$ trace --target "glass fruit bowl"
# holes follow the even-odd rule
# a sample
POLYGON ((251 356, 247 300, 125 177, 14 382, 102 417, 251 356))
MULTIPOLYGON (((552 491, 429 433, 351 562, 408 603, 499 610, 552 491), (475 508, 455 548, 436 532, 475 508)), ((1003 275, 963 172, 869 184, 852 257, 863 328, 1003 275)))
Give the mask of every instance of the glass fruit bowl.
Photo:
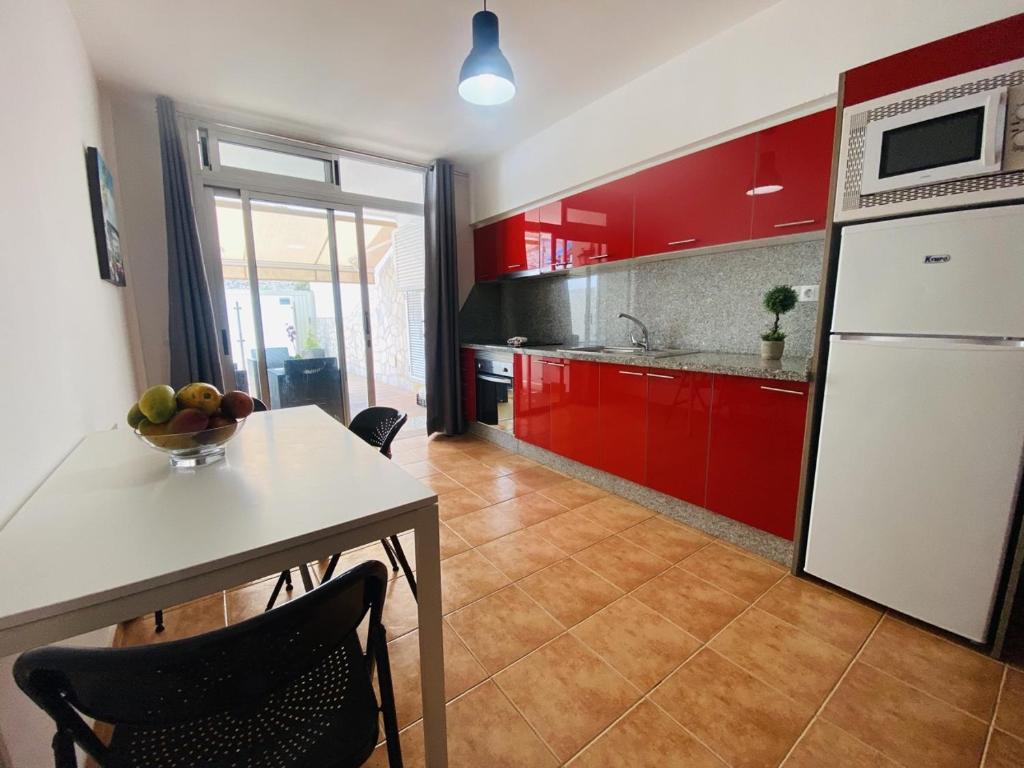
POLYGON ((168 455, 171 467, 195 467, 217 462, 224 457, 226 444, 232 440, 244 426, 246 419, 242 418, 233 423, 217 427, 209 428, 196 432, 169 434, 149 433, 144 435, 138 429, 134 430, 137 437, 149 446, 168 455))

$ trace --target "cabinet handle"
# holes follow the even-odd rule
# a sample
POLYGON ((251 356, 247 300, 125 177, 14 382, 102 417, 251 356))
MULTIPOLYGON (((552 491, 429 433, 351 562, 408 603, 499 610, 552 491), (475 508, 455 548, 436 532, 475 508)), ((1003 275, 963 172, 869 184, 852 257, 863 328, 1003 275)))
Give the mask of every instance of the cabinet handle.
POLYGON ((602 255, 600 256, 594 256, 588 257, 590 261, 591 260, 594 261, 607 259, 610 256, 606 255, 602 255))
POLYGON ((637 376, 644 376, 645 374, 638 372, 626 371, 621 369, 617 372, 624 375, 637 376))
POLYGON ((511 269, 520 268, 522 267, 522 264, 513 264, 511 265, 507 265, 507 269, 511 269))
POLYGON ((809 219, 805 220, 801 220, 781 223, 773 224, 774 228, 784 228, 803 225, 811 224, 815 223, 815 219, 809 219))
POLYGON ((652 373, 648 373, 647 376, 655 378, 674 380, 677 377, 670 375, 658 374, 652 373))
POLYGON ((547 361, 540 361, 542 364, 547 365, 559 367, 565 367, 563 363, 559 363, 547 361))
POLYGON ((803 396, 805 394, 798 390, 792 390, 762 385, 760 389, 767 391, 769 391, 790 394, 799 396, 803 396))
POLYGON ((666 245, 682 245, 692 243, 697 241, 697 238, 689 238, 685 239, 673 241, 669 241, 666 245))

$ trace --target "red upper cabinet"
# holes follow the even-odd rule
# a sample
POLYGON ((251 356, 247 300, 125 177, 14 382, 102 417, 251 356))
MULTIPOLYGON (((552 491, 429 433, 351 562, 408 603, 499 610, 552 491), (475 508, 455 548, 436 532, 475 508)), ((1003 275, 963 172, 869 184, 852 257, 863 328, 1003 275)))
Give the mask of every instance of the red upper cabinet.
POLYGON ((711 510, 788 539, 793 539, 807 402, 807 384, 722 375, 715 376, 708 458, 706 507, 711 510))
POLYGON ((752 134, 647 169, 636 174, 635 255, 640 256, 746 240, 751 236, 752 197, 746 194, 753 187, 757 137, 752 134))
POLYGON ((753 239, 824 229, 825 225, 833 147, 835 109, 828 109, 759 132, 753 210, 753 239))
POLYGON ((610 364, 600 364, 599 447, 599 468, 642 485, 645 479, 646 448, 647 376, 643 368, 610 364))
POLYGON ((526 236, 527 232, 527 225, 525 212, 499 221, 501 242, 499 264, 499 273, 503 274, 539 268, 538 253, 528 248, 526 236))
POLYGON ((550 449, 556 453, 590 466, 597 466, 599 462, 600 430, 599 411, 600 373, 602 364, 588 361, 564 359, 559 367, 550 366, 549 380, 553 382, 549 395, 551 408, 550 425, 551 432, 550 449))
POLYGON ((712 374, 672 370, 652 370, 648 372, 647 449, 646 485, 654 489, 697 505, 705 505, 705 489, 712 392, 712 374))
POLYGON ((500 222, 497 222, 474 229, 474 248, 475 278, 477 282, 493 280, 498 276, 498 267, 500 256, 501 243, 500 234, 500 222))
POLYGON ((631 175, 570 196, 560 201, 563 222, 559 233, 565 241, 567 260, 573 267, 610 261, 632 258, 634 254, 633 244, 636 177, 631 175))

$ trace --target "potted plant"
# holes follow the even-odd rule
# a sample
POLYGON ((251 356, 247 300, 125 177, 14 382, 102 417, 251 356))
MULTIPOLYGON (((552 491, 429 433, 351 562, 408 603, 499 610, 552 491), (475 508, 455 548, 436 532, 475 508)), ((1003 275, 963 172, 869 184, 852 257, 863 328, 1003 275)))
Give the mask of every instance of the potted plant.
POLYGON ((793 309, 797 301, 797 292, 790 286, 780 285, 772 288, 764 295, 763 305, 767 311, 774 314, 774 321, 767 331, 761 334, 761 358, 768 360, 780 360, 783 354, 786 334, 780 328, 780 316, 793 309))

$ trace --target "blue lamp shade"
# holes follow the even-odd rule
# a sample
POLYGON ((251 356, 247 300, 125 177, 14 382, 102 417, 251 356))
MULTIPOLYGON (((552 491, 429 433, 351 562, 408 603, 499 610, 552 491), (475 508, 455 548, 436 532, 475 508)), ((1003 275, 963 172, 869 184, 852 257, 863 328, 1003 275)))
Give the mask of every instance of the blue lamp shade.
POLYGON ((508 101, 515 95, 516 89, 514 77, 511 67, 499 47, 498 17, 492 12, 484 10, 476 13, 472 20, 473 46, 460 71, 459 93, 462 98, 471 103, 486 106, 497 105, 508 101))

